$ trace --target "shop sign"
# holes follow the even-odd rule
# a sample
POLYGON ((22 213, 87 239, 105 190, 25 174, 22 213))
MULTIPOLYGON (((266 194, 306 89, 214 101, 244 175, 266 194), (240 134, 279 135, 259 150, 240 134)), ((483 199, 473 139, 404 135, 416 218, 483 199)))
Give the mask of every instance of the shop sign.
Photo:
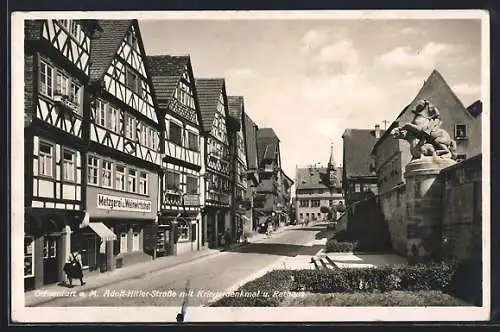
POLYGON ((187 206, 199 206, 200 204, 199 195, 195 194, 188 194, 184 195, 184 205, 187 206))
POLYGON ((148 200, 142 200, 133 198, 113 196, 109 195, 101 194, 97 194, 97 208, 101 209, 122 211, 145 212, 152 212, 152 202, 148 200))

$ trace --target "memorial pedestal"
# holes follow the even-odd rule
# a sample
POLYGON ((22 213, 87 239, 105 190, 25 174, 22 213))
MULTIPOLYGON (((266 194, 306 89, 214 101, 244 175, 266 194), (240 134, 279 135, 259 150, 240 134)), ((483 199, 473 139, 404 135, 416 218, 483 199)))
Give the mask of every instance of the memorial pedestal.
POLYGON ((408 262, 413 263, 439 258, 441 252, 442 212, 442 185, 439 175, 442 169, 453 165, 457 162, 447 158, 431 157, 425 156, 419 159, 411 161, 406 167, 404 176, 406 181, 406 193, 407 211, 406 215, 407 241, 406 249, 408 262))

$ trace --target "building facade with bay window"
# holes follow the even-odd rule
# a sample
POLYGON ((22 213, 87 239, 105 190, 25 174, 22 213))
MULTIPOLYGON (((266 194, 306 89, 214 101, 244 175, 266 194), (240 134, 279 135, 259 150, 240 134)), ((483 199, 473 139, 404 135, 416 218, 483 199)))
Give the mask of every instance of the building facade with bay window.
POLYGON ((199 188, 204 188, 204 182, 200 175, 203 159, 203 144, 200 136, 201 124, 201 118, 194 77, 189 56, 180 56, 161 55, 148 57, 148 64, 151 69, 152 78, 161 114, 161 120, 165 125, 162 171, 160 182, 160 206, 156 244, 157 255, 178 255, 189 252, 205 249, 206 245, 207 223, 202 221, 201 212, 204 192, 199 188))
POLYGON ((161 171, 161 149, 160 138, 163 127, 159 120, 154 91, 137 20, 99 20, 99 24, 103 31, 99 39, 94 41, 90 49, 90 78, 88 92, 89 106, 87 110, 88 124, 84 131, 89 142, 85 157, 84 167, 86 191, 85 205, 90 221, 89 226, 74 234, 72 242, 74 249, 83 251, 84 263, 89 270, 107 271, 140 262, 151 260, 154 256, 155 241, 150 234, 156 234, 157 213, 158 209, 159 175, 161 171))
POLYGON ((85 188, 82 183, 85 149, 85 136, 83 130, 83 120, 85 112, 85 87, 89 78, 89 53, 91 45, 91 36, 99 27, 94 20, 27 20, 25 24, 24 83, 24 105, 25 125, 24 129, 25 171, 24 271, 24 289, 28 290, 65 280, 62 268, 71 251, 71 234, 85 226, 86 218, 84 207, 85 188))

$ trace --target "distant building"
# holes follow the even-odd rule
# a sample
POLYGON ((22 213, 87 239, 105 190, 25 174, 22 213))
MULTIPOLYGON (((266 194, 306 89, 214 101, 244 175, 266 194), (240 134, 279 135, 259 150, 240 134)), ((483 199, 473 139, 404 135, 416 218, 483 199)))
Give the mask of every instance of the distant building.
POLYGON ((259 167, 257 151, 257 137, 258 127, 248 115, 247 113, 244 113, 243 129, 245 146, 246 146, 246 161, 247 167, 246 180, 247 184, 245 196, 246 201, 248 202, 245 217, 252 222, 250 229, 246 229, 247 231, 256 230, 258 223, 258 219, 254 212, 254 200, 257 187, 260 183, 259 176, 259 167))
POLYGON ((373 167, 372 160, 370 153, 376 142, 384 132, 377 124, 374 129, 346 129, 343 135, 343 172, 342 176, 343 182, 343 188, 347 206, 351 206, 355 202, 363 200, 370 195, 377 194, 377 176, 373 167))
POLYGON ((239 239, 243 232, 244 227, 246 211, 244 203, 247 189, 247 164, 245 138, 243 125, 244 119, 244 98, 240 96, 228 96, 229 116, 233 122, 235 130, 231 131, 229 136, 231 161, 232 162, 231 183, 233 189, 231 207, 231 219, 234 224, 232 231, 232 235, 233 239, 239 239))
POLYGON ((322 212, 321 207, 331 208, 333 206, 337 206, 340 202, 345 203, 342 191, 342 167, 336 166, 333 154, 333 147, 332 147, 327 167, 317 167, 315 164, 305 168, 297 168, 296 173, 296 217, 299 222, 307 220, 312 221, 325 219, 328 212, 322 212))
MULTIPOLYGON (((281 183, 281 160, 279 144, 280 140, 272 128, 262 128, 257 131, 257 150, 259 170, 259 176, 260 182, 256 189, 254 200, 255 213, 259 215, 260 220, 266 220, 270 217, 281 213, 281 207, 277 204, 282 204, 279 194, 281 183)), ((273 221, 277 221, 276 217, 273 221)))
POLYGON ((438 71, 434 70, 425 82, 413 101, 407 106, 403 110, 376 143, 372 150, 376 172, 378 177, 378 189, 380 194, 390 191, 404 181, 404 168, 411 160, 409 143, 403 140, 393 139, 389 134, 392 129, 398 126, 412 121, 414 116, 412 112, 418 102, 423 99, 427 100, 438 108, 442 122, 442 128, 447 131, 457 144, 457 161, 462 161, 481 152, 481 119, 478 105, 470 105, 475 117, 465 107, 452 90, 438 71))

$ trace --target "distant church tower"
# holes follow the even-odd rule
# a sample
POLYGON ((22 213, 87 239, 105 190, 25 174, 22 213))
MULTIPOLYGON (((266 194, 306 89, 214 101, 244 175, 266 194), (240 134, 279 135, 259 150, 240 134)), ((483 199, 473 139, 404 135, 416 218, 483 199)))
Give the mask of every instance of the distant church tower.
POLYGON ((329 186, 332 190, 337 184, 337 171, 334 158, 333 149, 333 144, 331 144, 331 149, 329 161, 327 167, 328 176, 329 180, 329 186))

